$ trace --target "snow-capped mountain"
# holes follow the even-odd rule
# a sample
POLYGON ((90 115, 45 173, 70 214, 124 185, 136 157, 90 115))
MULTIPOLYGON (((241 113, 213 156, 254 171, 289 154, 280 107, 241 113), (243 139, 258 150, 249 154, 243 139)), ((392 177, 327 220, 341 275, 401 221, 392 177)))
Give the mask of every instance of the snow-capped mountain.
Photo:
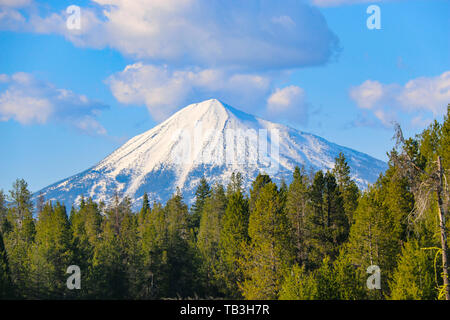
POLYGON ((352 177, 361 188, 376 180, 379 174, 387 168, 385 163, 367 155, 345 147, 334 144, 314 135, 296 130, 287 126, 267 121, 235 109, 215 99, 211 99, 200 103, 189 105, 152 129, 133 138, 90 169, 51 185, 40 191, 47 200, 60 200, 68 206, 79 201, 82 195, 107 202, 116 191, 122 196, 130 196, 136 208, 139 204, 144 192, 148 193, 151 200, 165 202, 179 186, 187 202, 191 202, 201 176, 205 176, 210 184, 221 183, 226 186, 233 171, 242 172, 245 187, 249 188, 251 181, 260 172, 267 172, 277 182, 284 178, 287 182, 291 181, 292 172, 296 165, 304 166, 306 170, 328 170, 334 167, 334 158, 342 151, 351 167, 352 177))

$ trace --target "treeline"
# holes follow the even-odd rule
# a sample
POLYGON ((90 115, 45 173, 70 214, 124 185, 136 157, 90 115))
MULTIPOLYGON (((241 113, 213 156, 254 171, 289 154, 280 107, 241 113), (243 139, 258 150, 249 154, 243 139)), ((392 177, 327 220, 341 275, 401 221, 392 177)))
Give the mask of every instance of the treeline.
POLYGON ((36 204, 37 218, 33 218, 33 204, 25 181, 17 180, 9 193, 7 205, 4 194, 0 191, 0 297, 17 299, 146 299, 179 298, 286 299, 444 299, 447 292, 444 258, 447 244, 441 240, 448 232, 448 213, 449 193, 445 178, 450 166, 450 121, 447 113, 443 123, 435 122, 415 138, 405 139, 397 129, 398 144, 389 154, 389 169, 366 191, 360 191, 350 177, 350 169, 343 155, 337 156, 334 170, 309 174, 299 167, 295 169, 291 183, 277 186, 268 175, 260 174, 253 182, 248 195, 243 191, 241 174, 234 173, 228 186, 208 186, 206 179, 201 180, 191 209, 184 203, 179 189, 166 204, 150 203, 146 194, 139 212, 132 212, 130 199, 117 197, 108 205, 83 198, 77 208, 72 207, 68 214, 63 204, 46 202, 41 196, 36 204), (71 265, 78 265, 81 271, 81 290, 68 290, 66 269, 71 265), (369 266, 377 266, 380 271, 380 286, 369 290, 367 283, 369 266))

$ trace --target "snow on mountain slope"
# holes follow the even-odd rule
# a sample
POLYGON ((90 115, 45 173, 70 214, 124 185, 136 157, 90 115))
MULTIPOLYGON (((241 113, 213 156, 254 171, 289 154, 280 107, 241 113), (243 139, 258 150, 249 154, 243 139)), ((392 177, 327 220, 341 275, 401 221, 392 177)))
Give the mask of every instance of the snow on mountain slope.
POLYGON ((291 179, 292 172, 296 165, 303 166, 308 170, 328 170, 333 168, 335 158, 340 152, 344 153, 351 168, 352 177, 361 188, 376 180, 379 174, 387 168, 386 164, 365 154, 329 142, 317 136, 299 131, 283 125, 270 122, 237 110, 215 99, 211 99, 200 103, 189 105, 152 129, 131 139, 92 168, 49 186, 40 191, 46 199, 62 201, 68 206, 79 201, 82 195, 107 202, 116 191, 121 195, 131 197, 135 207, 139 206, 143 193, 147 192, 151 200, 164 202, 180 187, 187 202, 191 202, 201 176, 205 176, 210 184, 221 183, 226 186, 233 171, 238 171, 243 174, 245 187, 249 188, 251 180, 260 172, 267 172, 278 183, 284 178, 288 183, 291 179))

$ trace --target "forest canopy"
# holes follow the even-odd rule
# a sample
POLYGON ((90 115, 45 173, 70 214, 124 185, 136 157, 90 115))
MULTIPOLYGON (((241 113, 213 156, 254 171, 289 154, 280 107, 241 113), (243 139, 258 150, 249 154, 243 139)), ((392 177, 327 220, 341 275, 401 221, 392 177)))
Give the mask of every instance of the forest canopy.
POLYGON ((336 158, 334 168, 326 172, 307 173, 305 168, 295 167, 291 183, 275 184, 269 175, 261 174, 256 177, 248 193, 242 188, 242 177, 239 172, 233 173, 229 186, 209 185, 204 178, 200 181, 193 206, 188 208, 179 189, 166 204, 150 203, 145 193, 140 212, 132 212, 130 199, 116 195, 113 202, 107 204, 82 197, 79 205, 67 209, 63 203, 47 201, 41 195, 34 205, 26 181, 17 179, 8 194, 0 190, 0 298, 5 299, 160 299, 164 298, 265 299, 449 299, 447 248, 449 193, 447 179, 450 166, 450 133, 449 108, 442 124, 435 121, 421 133, 405 140, 399 127, 396 132, 397 145, 389 154, 388 169, 367 190, 360 190, 351 178, 351 169, 342 153, 336 158), (78 266, 81 273, 81 289, 69 289, 67 268, 72 265, 78 266), (379 281, 368 285, 374 275, 367 270, 379 270, 379 281))

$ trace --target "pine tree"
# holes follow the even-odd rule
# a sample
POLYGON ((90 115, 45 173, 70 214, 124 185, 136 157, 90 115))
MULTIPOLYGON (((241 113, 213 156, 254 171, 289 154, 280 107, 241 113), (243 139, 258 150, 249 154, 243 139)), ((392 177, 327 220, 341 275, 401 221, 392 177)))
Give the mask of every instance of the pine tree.
POLYGON ((142 225, 150 211, 150 205, 149 201, 148 194, 145 192, 143 196, 143 201, 141 209, 139 213, 138 220, 139 224, 142 225))
POLYGON ((144 295, 145 287, 144 283, 145 279, 143 264, 143 253, 140 246, 139 241, 138 221, 139 217, 134 214, 131 209, 131 200, 126 196, 122 201, 120 207, 121 214, 122 216, 120 228, 120 232, 118 236, 122 259, 121 263, 123 264, 126 277, 126 291, 122 293, 122 296, 127 299, 133 299, 142 297, 144 295))
POLYGON ((128 292, 126 269, 124 262, 126 258, 121 245, 121 227, 124 216, 123 207, 119 199, 118 194, 116 194, 113 201, 106 210, 102 225, 101 238, 95 243, 92 261, 92 269, 89 274, 90 294, 93 298, 110 299, 118 299, 126 297, 128 292))
POLYGON ((349 231, 349 224, 344 210, 342 197, 337 186, 336 181, 332 173, 328 172, 324 175, 321 171, 317 171, 310 189, 310 201, 311 210, 306 222, 308 236, 306 244, 308 248, 308 265, 313 268, 321 264, 323 259, 327 256, 333 261, 337 257, 340 247, 347 239, 349 231))
POLYGON ((243 182, 243 178, 241 173, 239 172, 233 172, 231 175, 229 185, 228 183, 227 190, 227 197, 228 197, 232 194, 239 191, 239 192, 243 192, 243 188, 242 186, 243 182))
POLYGON ((94 250, 101 240, 102 224, 103 218, 97 203, 90 198, 86 201, 83 197, 80 202, 79 210, 72 208, 70 215, 70 221, 72 237, 72 246, 74 253, 74 264, 79 266, 84 280, 79 293, 80 297, 87 298, 91 298, 95 295, 94 291, 95 285, 91 282, 95 280, 92 274, 93 270, 92 266, 93 264, 94 250))
POLYGON ((249 208, 250 212, 253 211, 257 200, 258 200, 259 194, 262 188, 267 184, 272 182, 270 177, 266 174, 260 174, 262 173, 258 174, 254 181, 252 183, 250 191, 249 208))
POLYGON ((417 240, 411 239, 406 243, 402 250, 397 267, 393 276, 393 280, 390 284, 391 290, 391 298, 395 300, 429 300, 436 299, 438 294, 437 285, 434 278, 438 276, 438 270, 435 271, 434 260, 435 252, 421 248, 417 240))
POLYGON ((383 293, 385 295, 389 294, 389 290, 388 283, 396 266, 396 262, 401 246, 401 233, 395 224, 395 218, 378 198, 376 189, 372 186, 361 198, 357 209, 355 212, 355 222, 350 231, 349 244, 349 253, 352 263, 360 267, 362 272, 366 272, 367 268, 372 265, 378 266, 381 271, 381 295, 378 289, 371 292, 371 298, 382 298, 383 293))
POLYGON ((167 248, 163 271, 166 275, 166 282, 162 291, 165 297, 173 297, 178 295, 182 297, 187 297, 192 296, 199 291, 198 271, 199 263, 196 258, 194 247, 193 236, 188 227, 189 216, 187 207, 183 200, 180 190, 178 188, 176 193, 172 198, 167 201, 165 208, 165 212, 167 228, 167 248))
POLYGON ((222 228, 220 236, 219 251, 220 259, 222 268, 219 273, 223 283, 226 285, 226 288, 222 288, 224 296, 231 298, 239 298, 240 296, 237 285, 238 281, 242 281, 242 275, 239 267, 238 262, 242 255, 242 245, 248 241, 248 222, 249 216, 248 201, 242 193, 240 185, 236 184, 227 189, 227 196, 228 200, 225 212, 222 221, 222 228))
POLYGON ((346 215, 348 220, 350 224, 353 223, 353 215, 358 203, 359 194, 359 190, 355 182, 351 180, 350 173, 350 168, 343 153, 339 153, 338 157, 335 158, 335 165, 332 171, 333 175, 335 176, 338 187, 343 199, 343 204, 346 215))
POLYGON ((153 298, 160 297, 165 282, 166 284, 166 276, 164 272, 164 265, 167 261, 167 256, 168 236, 166 223, 165 210, 159 203, 156 203, 146 218, 142 227, 142 236, 140 240, 140 244, 143 255, 143 269, 144 284, 142 295, 143 298, 153 298))
POLYGON ((307 256, 307 252, 305 244, 307 234, 305 226, 309 200, 308 189, 309 181, 303 169, 296 167, 293 174, 293 180, 289 187, 287 194, 286 207, 286 214, 289 220, 291 229, 291 236, 295 244, 296 258, 296 262, 300 265, 306 262, 307 256))
POLYGON ((3 190, 0 190, 0 231, 4 234, 10 232, 12 227, 7 218, 7 212, 6 201, 5 196, 3 190))
POLYGON ((35 234, 35 224, 32 215, 32 206, 31 195, 27 184, 23 179, 19 179, 14 182, 12 190, 10 190, 8 214, 8 221, 11 226, 11 231, 5 234, 4 240, 8 256, 12 282, 18 293, 27 298, 28 292, 29 274, 27 260, 28 252, 33 243, 35 234))
POLYGON ((222 220, 224 214, 226 209, 227 201, 223 186, 219 185, 213 188, 211 196, 206 199, 203 210, 197 242, 197 246, 202 259, 202 272, 205 278, 205 293, 210 296, 218 296, 220 293, 220 288, 221 284, 218 280, 218 273, 220 269, 219 248, 222 220))
POLYGON ((36 231, 35 242, 28 252, 29 256, 28 260, 29 266, 28 268, 31 281, 32 294, 34 298, 42 299, 51 298, 49 299, 63 298, 70 294, 66 287, 66 273, 67 267, 71 265, 73 260, 73 254, 71 246, 71 236, 68 218, 66 212, 65 206, 58 203, 53 207, 50 203, 46 203, 43 207, 36 224, 36 231))
POLYGON ((191 211, 191 215, 189 221, 189 228, 193 230, 197 235, 200 224, 201 217, 205 203, 206 199, 211 195, 211 189, 207 182, 206 177, 201 177, 199 185, 195 193, 195 201, 192 207, 191 211))
POLYGON ((0 299, 9 299, 14 298, 13 288, 12 286, 9 267, 7 253, 4 244, 2 234, 0 231, 0 299))
POLYGON ((249 232, 250 242, 245 251, 246 255, 241 261, 242 268, 244 273, 244 281, 240 283, 240 287, 246 299, 277 299, 280 290, 284 274, 289 270, 294 258, 294 254, 289 233, 288 220, 284 212, 283 203, 276 185, 270 182, 264 185, 259 191, 259 195, 249 219, 249 232))
POLYGON ((317 287, 316 282, 312 274, 308 273, 305 269, 305 266, 300 267, 298 264, 294 264, 292 267, 290 272, 288 272, 284 280, 280 291, 279 298, 281 300, 312 300, 316 298, 317 292, 317 287))
POLYGON ((359 300, 367 298, 367 294, 366 283, 368 275, 359 268, 359 270, 353 263, 345 248, 342 248, 338 257, 333 264, 333 280, 337 285, 338 300, 359 300))

